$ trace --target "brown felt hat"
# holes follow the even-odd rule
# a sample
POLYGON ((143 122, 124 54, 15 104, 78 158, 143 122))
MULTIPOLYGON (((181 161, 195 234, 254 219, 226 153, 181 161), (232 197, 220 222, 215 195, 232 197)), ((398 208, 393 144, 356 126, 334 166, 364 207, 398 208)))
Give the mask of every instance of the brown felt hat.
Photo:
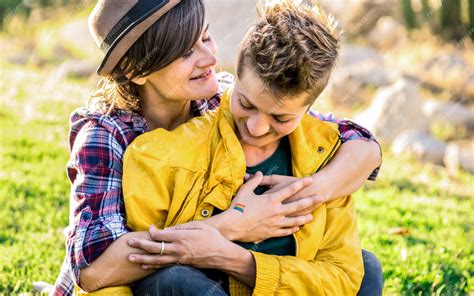
POLYGON ((181 1, 179 0, 99 0, 89 18, 89 30, 93 38, 105 55, 97 71, 98 75, 107 76, 111 75, 113 70, 120 60, 145 31, 149 28, 162 16, 169 11, 181 1))

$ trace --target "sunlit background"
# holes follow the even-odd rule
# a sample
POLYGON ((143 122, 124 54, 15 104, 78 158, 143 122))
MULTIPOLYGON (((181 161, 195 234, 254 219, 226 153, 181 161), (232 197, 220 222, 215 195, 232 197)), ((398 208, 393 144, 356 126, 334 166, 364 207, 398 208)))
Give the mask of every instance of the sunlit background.
MULTIPOLYGON (((373 131, 384 148, 384 162, 378 180, 368 184, 355 194, 358 212, 358 223, 363 247, 377 254, 384 268, 384 292, 388 295, 461 295, 474 293, 474 233, 473 226, 474 204, 474 0, 341 1, 321 1, 322 6, 335 16, 345 33, 339 64, 328 87, 317 101, 313 109, 353 119, 373 131)), ((76 108, 85 104, 98 80, 95 71, 101 55, 87 32, 87 17, 95 1, 40 0, 0 0, 0 74, 0 294, 33 293, 35 281, 54 282, 64 256, 64 229, 68 223, 69 203, 69 184, 66 177, 65 166, 68 156, 68 115, 76 108)), ((206 0, 211 31, 219 44, 219 69, 233 72, 236 47, 255 15, 255 0, 206 0)))

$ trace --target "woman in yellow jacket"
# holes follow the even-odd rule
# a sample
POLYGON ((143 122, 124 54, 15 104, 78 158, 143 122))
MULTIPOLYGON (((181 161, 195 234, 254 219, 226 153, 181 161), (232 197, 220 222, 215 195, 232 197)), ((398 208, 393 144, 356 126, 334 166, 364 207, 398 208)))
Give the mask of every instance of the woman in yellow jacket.
MULTIPOLYGON (((161 241, 160 250, 149 250, 162 254, 158 260, 150 261, 150 267, 164 267, 150 278, 136 284, 134 288, 138 295, 142 286, 155 285, 158 294, 176 293, 220 295, 228 292, 233 295, 355 295, 359 289, 364 272, 353 201, 350 196, 323 204, 311 213, 313 219, 293 235, 286 235, 250 244, 239 241, 238 227, 234 224, 232 233, 224 234, 226 221, 232 221, 234 216, 252 217, 254 206, 267 197, 272 200, 271 207, 281 209, 279 216, 296 211, 285 206, 284 197, 292 196, 312 182, 309 176, 326 165, 340 145, 339 132, 334 124, 322 122, 305 114, 326 85, 338 54, 339 36, 332 23, 316 8, 309 6, 296 6, 288 2, 269 6, 248 32, 239 49, 236 84, 224 95, 219 110, 194 119, 172 131, 158 129, 140 136, 128 148, 125 156, 123 186, 128 225, 135 230, 146 230, 152 225, 151 233, 154 240, 161 241), (280 189, 278 185, 270 189, 257 187, 254 194, 241 191, 234 197, 243 182, 246 173, 257 173, 246 185, 253 189, 259 184, 262 176, 255 171, 296 177, 292 185, 284 188, 286 195, 277 199, 272 193, 280 189), (221 211, 222 232, 200 221, 213 215, 221 211)), ((146 240, 135 239, 130 243, 146 250, 146 240)))

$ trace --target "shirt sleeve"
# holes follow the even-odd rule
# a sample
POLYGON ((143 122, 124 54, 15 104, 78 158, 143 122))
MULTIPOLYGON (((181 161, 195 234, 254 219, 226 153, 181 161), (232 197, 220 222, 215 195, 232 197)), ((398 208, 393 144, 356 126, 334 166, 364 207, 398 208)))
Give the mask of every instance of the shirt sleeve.
POLYGON ((67 167, 68 176, 72 184, 70 196, 71 208, 71 217, 69 234, 66 244, 68 263, 74 275, 75 280, 78 284, 80 270, 86 267, 103 253, 111 243, 124 234, 130 231, 126 224, 121 182, 122 176, 122 158, 124 149, 119 140, 105 128, 90 121, 83 126, 77 135, 71 149, 71 154, 67 167))
MULTIPOLYGON (((382 150, 380 145, 371 132, 365 128, 350 120, 346 119, 339 119, 334 116, 334 114, 330 113, 326 115, 321 113, 310 110, 308 113, 314 117, 319 119, 325 121, 331 122, 337 124, 340 134, 342 143, 352 140, 359 140, 372 141, 376 142, 379 146, 380 150, 380 154, 382 155, 382 150)), ((372 181, 375 181, 379 173, 380 167, 377 167, 371 174, 368 179, 372 181)))

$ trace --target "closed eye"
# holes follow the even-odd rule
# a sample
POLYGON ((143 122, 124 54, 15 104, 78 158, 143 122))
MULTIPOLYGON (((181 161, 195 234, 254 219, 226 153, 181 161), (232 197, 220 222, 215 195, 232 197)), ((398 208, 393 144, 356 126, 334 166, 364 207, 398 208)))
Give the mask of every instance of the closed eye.
POLYGON ((253 106, 242 103, 244 102, 239 98, 239 100, 238 100, 240 105, 245 109, 250 110, 254 108, 253 106))

